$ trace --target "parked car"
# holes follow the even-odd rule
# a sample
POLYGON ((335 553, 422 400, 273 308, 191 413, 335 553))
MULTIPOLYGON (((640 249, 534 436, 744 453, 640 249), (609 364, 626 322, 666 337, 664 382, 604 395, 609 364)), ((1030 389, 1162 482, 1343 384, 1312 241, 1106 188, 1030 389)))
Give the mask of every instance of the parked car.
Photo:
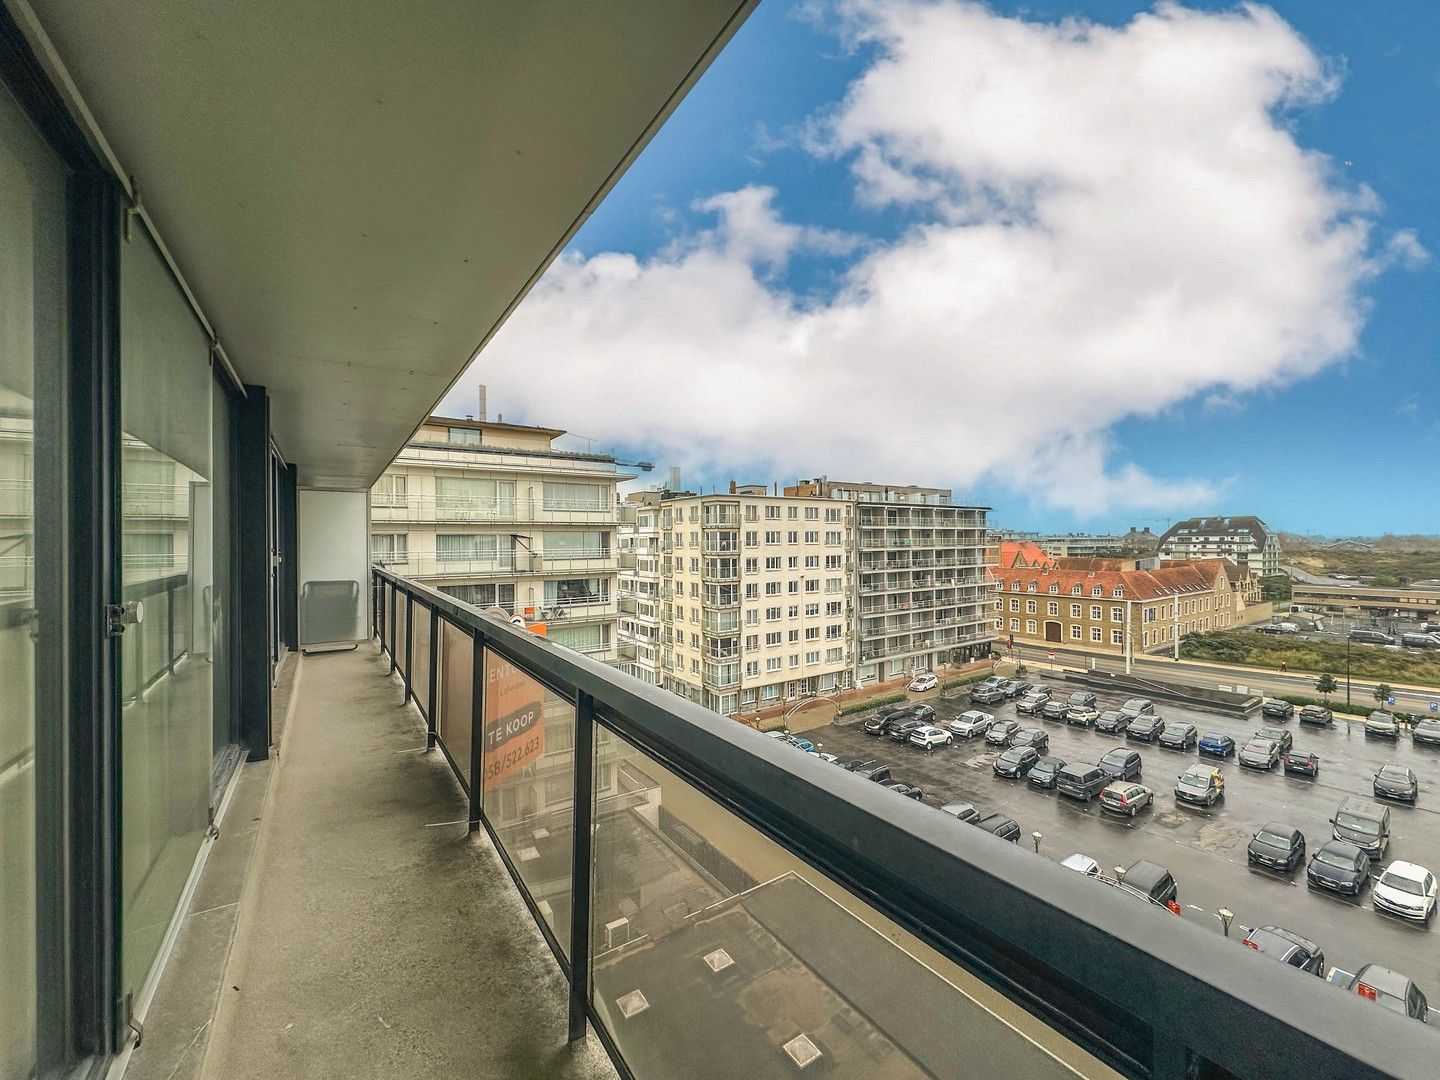
POLYGON ((988 731, 995 720, 994 715, 977 710, 967 710, 947 724, 947 728, 954 734, 962 738, 969 739, 982 736, 988 731))
POLYGON ((1178 801, 1199 805, 1211 806, 1224 797, 1224 777, 1219 769, 1205 764, 1195 764, 1179 776, 1175 790, 1175 796, 1178 801))
POLYGON ((1415 723, 1411 733, 1413 743, 1427 745, 1440 745, 1440 720, 1425 719, 1415 723))
POLYGON ((1128 889, 1140 893, 1151 900, 1171 908, 1176 914, 1180 914, 1178 903, 1178 885, 1168 870, 1157 864, 1143 859, 1131 864, 1124 872, 1121 882, 1128 889))
POLYGON ((953 744, 953 737, 951 733, 931 725, 924 725, 911 732, 908 741, 912 744, 927 750, 932 750, 938 746, 953 744))
POLYGON ((1418 798, 1418 779, 1415 773, 1406 766, 1391 763, 1383 765, 1373 778, 1373 793, 1378 798, 1386 798, 1415 803, 1418 798))
POLYGON ((1061 769, 1057 776, 1056 789, 1058 793, 1087 802, 1097 796, 1111 782, 1111 775, 1097 765, 1086 763, 1069 763, 1061 769))
POLYGON ((811 740, 801 737, 791 735, 786 740, 789 744, 808 753, 815 753, 816 749, 815 745, 811 740))
POLYGON ((1009 720, 998 720, 990 725, 985 737, 987 744, 998 746, 1008 746, 1015 733, 1020 730, 1020 725, 1017 721, 1009 720))
POLYGON ((1098 762, 1098 767, 1115 780, 1128 780, 1140 778, 1142 767, 1141 755, 1137 752, 1124 747, 1116 747, 1105 754, 1098 762))
POLYGON ((1424 867, 1417 864, 1397 860, 1391 863, 1381 874, 1372 886, 1372 902, 1375 910, 1415 921, 1424 922, 1430 919, 1435 911, 1437 895, 1437 882, 1434 874, 1424 867))
POLYGON ((1403 647, 1421 649, 1432 649, 1437 647, 1437 642, 1432 636, 1426 633, 1412 633, 1401 633, 1400 642, 1403 647))
POLYGON ((1015 700, 1024 696, 1030 688, 1030 683, 1012 679, 1008 681, 1004 688, 1008 700, 1015 700))
POLYGON ((908 685, 907 690, 918 693, 925 692, 935 689, 940 682, 935 674, 926 672, 915 676, 908 685))
POLYGON ((908 709, 912 718, 928 724, 933 724, 935 720, 936 714, 935 709, 928 704, 917 702, 909 705, 908 709))
POLYGON ((1042 707, 1040 714, 1043 719, 1050 721, 1063 721, 1068 717, 1069 705, 1065 702, 1052 699, 1047 701, 1042 707))
POLYGON ((1254 737, 1271 739, 1278 743, 1282 754, 1289 752, 1293 745, 1293 736, 1290 731, 1282 728, 1264 727, 1255 732, 1254 737))
POLYGON ((1129 725, 1131 718, 1118 709, 1102 711, 1095 720, 1095 730, 1102 733, 1111 734, 1117 734, 1124 731, 1129 725))
POLYGON ((1076 691, 1069 695, 1067 702, 1071 707, 1085 706, 1092 707, 1096 707, 1098 699, 1093 692, 1085 691, 1076 691))
POLYGON ((1243 940, 1244 945, 1257 953, 1324 979, 1326 972, 1325 954, 1315 943, 1281 927, 1265 926, 1253 929, 1243 940))
POLYGON ((1005 692, 1002 686, 998 684, 986 685, 982 683, 971 689, 970 702, 981 704, 994 704, 1005 700, 1005 692))
POLYGON ((1134 817, 1140 810, 1153 803, 1153 791, 1146 786, 1130 781, 1113 781, 1100 792, 1099 803, 1102 809, 1134 817))
POLYGON ((1247 848, 1247 862, 1251 865, 1257 865, 1288 873, 1305 860, 1306 842, 1302 833, 1288 824, 1273 822, 1264 826, 1254 834, 1247 848))
POLYGON ((869 759, 857 757, 852 757, 837 760, 836 764, 844 770, 854 772, 866 766, 877 764, 869 759))
POLYGON ((1093 705, 1071 705, 1066 715, 1067 724, 1090 728, 1098 720, 1099 712, 1093 705))
POLYGON ((1039 714, 1048 700, 1048 695, 1034 693, 1033 689, 1020 698, 1016 704, 1017 713, 1028 715, 1034 715, 1039 714))
POLYGON ((816 752, 816 755, 819 759, 831 764, 838 764, 839 760, 838 756, 827 752, 816 752))
POLYGON ((1250 768, 1270 770, 1280 761, 1281 753, 1279 743, 1273 739, 1254 737, 1240 750, 1237 759, 1240 765, 1250 768))
POLYGON ((1377 964, 1367 964, 1351 978, 1345 989, 1392 1011, 1424 1022, 1428 1021, 1428 1006, 1425 996, 1408 977, 1377 964))
POLYGON ((962 802, 949 804, 940 807, 941 811, 950 815, 963 822, 969 821, 978 816, 977 808, 971 804, 962 802))
POLYGON ((971 819, 971 824, 1002 839, 1014 843, 1018 843, 1021 833, 1020 827, 1016 821, 998 812, 991 812, 980 817, 971 819))
POLYGON ((1035 750, 1042 755, 1049 751, 1049 736, 1043 729, 1033 728, 1020 728, 1012 737, 1010 745, 1014 747, 1027 746, 1035 750))
POLYGON ((887 708, 879 711, 864 723, 863 729, 866 734, 874 736, 880 736, 886 734, 891 726, 913 718, 907 708, 887 708))
POLYGON ((1317 705, 1305 705, 1300 709, 1298 718, 1300 723, 1327 726, 1333 725, 1333 714, 1330 709, 1317 705))
POLYGON ((1158 736, 1157 741, 1162 748, 1185 751, 1196 745, 1198 741, 1198 730, 1195 725, 1181 722, 1169 722, 1158 736))
POLYGON ((1028 783, 1034 786, 1046 789, 1051 789, 1055 787, 1059 772, 1067 764, 1063 759, 1052 757, 1042 757, 1031 769, 1027 776, 1028 783))
POLYGON ((1263 701, 1261 713, 1264 717, 1281 721, 1288 721, 1295 713, 1295 707, 1291 702, 1278 699, 1267 699, 1263 701))
POLYGON ((1227 758, 1236 752, 1236 741, 1229 736, 1218 732, 1205 732, 1198 741, 1197 746, 1199 755, 1207 755, 1222 758, 1227 758))
POLYGON ((1367 644, 1392 645, 1396 643, 1393 637, 1377 630, 1365 629, 1351 629, 1348 636, 1351 641, 1367 644))
POLYGON ((1374 711, 1369 714, 1364 726, 1364 732, 1367 737, 1398 738, 1398 726, 1393 716, 1383 711, 1374 711))
POLYGON ((911 717, 891 726, 887 733, 890 739, 899 742, 908 742, 914 732, 924 727, 928 726, 926 721, 922 719, 911 717))
POLYGON ((1298 775, 1313 779, 1318 777, 1318 772, 1320 760, 1317 754, 1307 751, 1297 751, 1292 749, 1291 753, 1284 755, 1282 760, 1284 773, 1288 775, 1298 775))
POLYGON ((1131 720, 1154 712, 1154 705, 1149 699, 1139 698, 1132 698, 1122 704, 1119 711, 1131 720))
POLYGON ((1370 855, 1353 844, 1339 840, 1332 840, 1325 843, 1310 859, 1306 872, 1307 884, 1311 887, 1353 896, 1359 895, 1370 875, 1370 855))
POLYGON ((1357 796, 1347 797, 1340 805, 1334 817, 1330 819, 1335 839, 1351 843, 1363 850, 1373 859, 1381 858, 1387 849, 1390 836, 1390 810, 1386 807, 1377 805, 1357 796))
POLYGON ((923 790, 916 786, 894 780, 882 781, 881 786, 913 800, 919 801, 923 799, 923 790))
POLYGON ((1126 729, 1126 738, 1134 741, 1153 742, 1164 729, 1166 723, 1163 718, 1155 714, 1147 713, 1133 719, 1126 729))
POLYGON ((992 767, 996 776, 1008 778, 1024 778, 1039 759, 1039 752, 1028 746, 1012 746, 1006 750, 997 758, 992 767))
POLYGON ((1061 866, 1089 877, 1099 877, 1101 872, 1099 863, 1094 859, 1081 853, 1075 853, 1062 860, 1061 866))

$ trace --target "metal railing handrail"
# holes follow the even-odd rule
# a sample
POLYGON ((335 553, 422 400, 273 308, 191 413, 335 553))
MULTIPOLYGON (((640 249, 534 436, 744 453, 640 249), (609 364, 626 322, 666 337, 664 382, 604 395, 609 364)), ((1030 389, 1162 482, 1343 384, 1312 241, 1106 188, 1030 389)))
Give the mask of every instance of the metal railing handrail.
MULTIPOLYGON (((1090 1053, 1126 1074, 1172 1080, 1204 1074, 1206 1062, 1244 1077, 1367 1079, 1432 1075, 1434 1049, 1411 1020, 1359 1000, 1282 965, 1256 962, 1248 950, 1161 909, 1144 906, 1013 844, 958 825, 953 819, 762 735, 657 687, 534 635, 425 586, 376 567, 372 578, 471 634, 525 673, 577 706, 577 774, 588 768, 593 736, 583 730, 597 720, 738 818, 1033 1014, 1090 1053)), ((589 844, 576 854, 573 928, 588 925, 589 844)), ((574 963, 548 938, 577 995, 589 991, 588 950, 577 946, 574 963)), ((589 811, 576 792, 576 836, 589 834, 589 811)), ((511 867, 520 893, 542 924, 536 905, 511 867)), ((601 1024, 595 1026, 613 1057, 620 1053, 601 1024)))

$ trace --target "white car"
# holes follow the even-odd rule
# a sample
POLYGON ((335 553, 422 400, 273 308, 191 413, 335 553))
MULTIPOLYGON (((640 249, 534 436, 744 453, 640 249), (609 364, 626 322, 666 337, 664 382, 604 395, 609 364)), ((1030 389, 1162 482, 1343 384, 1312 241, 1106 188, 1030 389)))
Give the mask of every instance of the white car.
POLYGON ((994 715, 977 710, 969 710, 949 722, 947 726, 952 733, 966 739, 975 738, 984 735, 995 721, 994 715))
POLYGON ((1099 876, 1101 871, 1098 862, 1092 858, 1080 853, 1076 853, 1069 856, 1062 861, 1062 866, 1087 876, 1099 876))
POLYGON ((1396 860, 1385 869, 1372 887, 1372 900, 1375 910, 1422 922, 1428 920, 1435 911, 1437 892, 1437 878, 1427 869, 1417 864, 1396 860))
POLYGON ((932 673, 923 673, 914 677, 908 686, 908 690, 912 692, 925 692, 934 689, 938 684, 938 677, 932 673))
POLYGON ((908 741, 912 744, 923 747, 928 750, 940 745, 950 745, 953 741, 953 736, 948 732, 937 727, 926 725, 918 728, 910 734, 908 741))

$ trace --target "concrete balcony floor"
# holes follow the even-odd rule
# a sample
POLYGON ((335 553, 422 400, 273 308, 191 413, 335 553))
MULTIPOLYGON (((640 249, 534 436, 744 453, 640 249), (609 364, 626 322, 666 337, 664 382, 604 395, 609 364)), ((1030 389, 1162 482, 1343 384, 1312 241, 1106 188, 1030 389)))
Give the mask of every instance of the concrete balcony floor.
POLYGON ((345 1077, 609 1078, 617 1075, 593 1034, 575 1045, 566 1042, 566 983, 485 833, 466 833, 467 802, 439 752, 424 752, 424 726, 414 706, 400 704, 401 686, 368 642, 354 651, 301 657, 290 685, 277 694, 277 753, 273 760, 244 766, 147 1019, 143 1043, 132 1055, 125 1075, 140 1080, 274 1080, 278 1077, 345 1077))

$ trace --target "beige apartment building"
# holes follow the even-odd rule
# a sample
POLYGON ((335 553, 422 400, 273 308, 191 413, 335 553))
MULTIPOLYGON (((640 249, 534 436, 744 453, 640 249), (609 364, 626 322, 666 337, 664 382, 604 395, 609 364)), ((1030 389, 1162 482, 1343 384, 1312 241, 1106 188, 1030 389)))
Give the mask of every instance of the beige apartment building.
POLYGON ((550 639, 603 660, 616 660, 618 483, 629 478, 610 455, 559 450, 554 444, 564 430, 491 421, 433 416, 427 419, 373 487, 370 500, 372 560, 479 607, 498 606, 533 623, 545 622, 550 639))

